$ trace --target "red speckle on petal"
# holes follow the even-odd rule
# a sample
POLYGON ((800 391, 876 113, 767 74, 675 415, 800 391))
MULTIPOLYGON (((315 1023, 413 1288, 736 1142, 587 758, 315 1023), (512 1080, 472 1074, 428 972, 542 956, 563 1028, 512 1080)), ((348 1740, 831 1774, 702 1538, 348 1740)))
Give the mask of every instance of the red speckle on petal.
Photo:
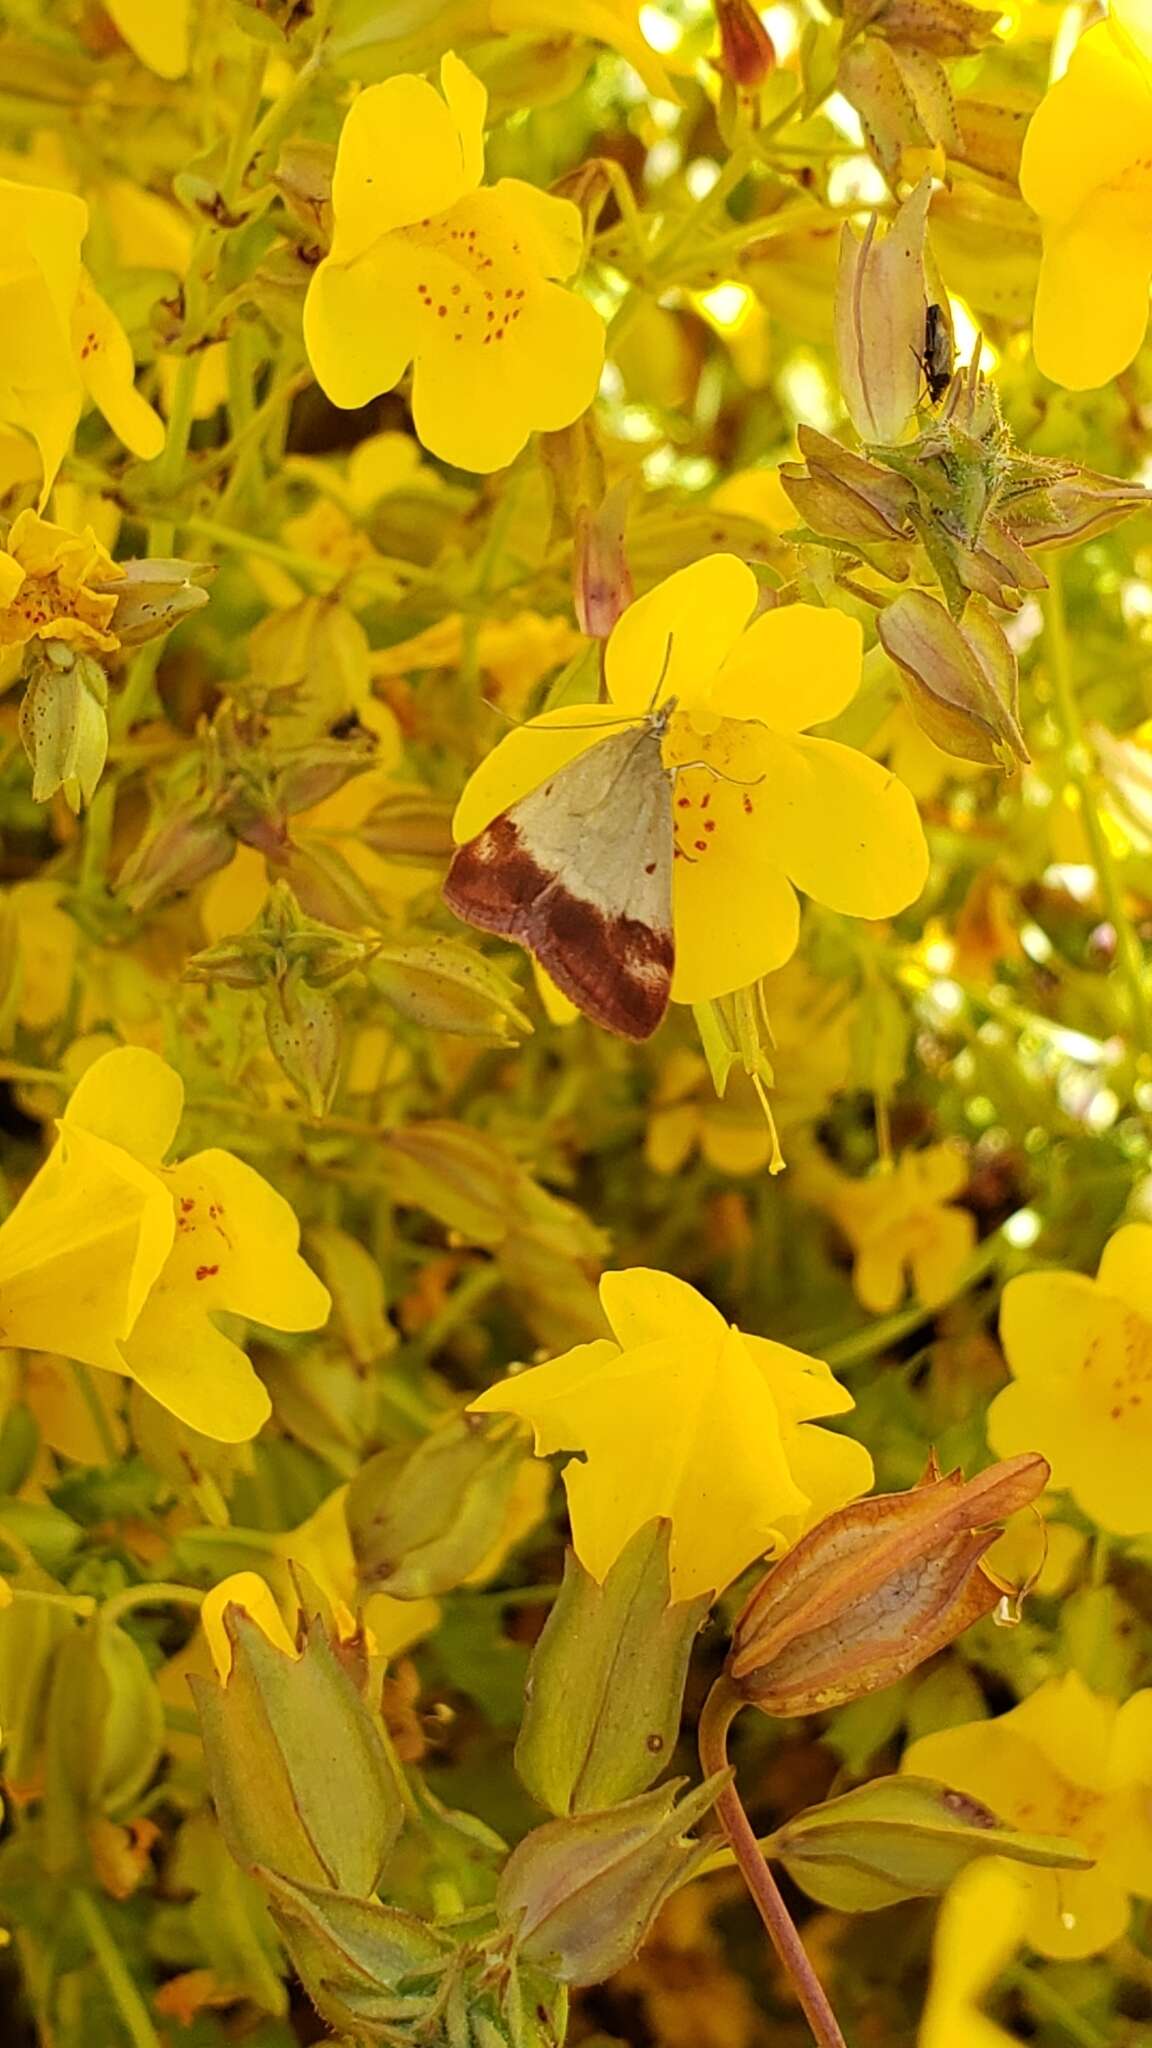
POLYGON ((195 1276, 197 1281, 201 1282, 208 1278, 216 1276, 219 1272, 219 1265, 202 1265, 197 1267, 195 1276))

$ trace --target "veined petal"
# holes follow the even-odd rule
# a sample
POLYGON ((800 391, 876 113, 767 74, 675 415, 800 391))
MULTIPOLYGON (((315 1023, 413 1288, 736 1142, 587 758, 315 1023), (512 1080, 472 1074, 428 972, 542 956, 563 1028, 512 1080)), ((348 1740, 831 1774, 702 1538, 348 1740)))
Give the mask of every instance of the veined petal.
POLYGON ((709 696, 709 708, 733 718, 759 721, 782 732, 798 732, 836 717, 856 695, 861 679, 863 636, 858 621, 835 609, 799 603, 771 609, 753 621, 725 660, 709 696))
MULTIPOLYGON (((1072 223, 1046 232, 1034 312, 1033 345, 1038 365, 1044 374, 1068 390, 1094 389, 1110 381, 1132 362, 1144 338, 1149 316, 1149 285, 1152 278, 1152 217, 1141 222, 1133 221, 1131 196, 1101 191, 1087 201, 1072 223)), ((1152 186, 1146 204, 1152 209, 1152 186)))
POLYGON ((82 271, 72 318, 73 342, 79 362, 80 374, 89 395, 120 440, 142 460, 153 460, 165 445, 165 429, 160 418, 134 387, 135 365, 129 341, 118 319, 94 288, 86 272, 82 271))
MULTIPOLYGON (((334 223, 332 261, 345 265, 368 250, 384 234, 446 211, 477 181, 470 175, 456 111, 429 81, 412 74, 399 74, 363 89, 352 103, 341 130, 332 189, 334 223)), ((468 113, 457 75, 451 73, 457 108, 468 113)), ((474 155, 470 120, 468 155, 474 155)))
POLYGON ((218 1442, 245 1442, 257 1434, 271 1411, 270 1398, 244 1352, 215 1328, 198 1306, 161 1281, 153 1291, 130 1337, 121 1345, 122 1366, 154 1398, 187 1425, 218 1442))
POLYGON ((1097 1275, 1098 1286, 1115 1297, 1152 1324, 1152 1225, 1135 1223, 1120 1228, 1112 1235, 1103 1251, 1097 1275))
POLYGON ((377 250, 351 263, 337 263, 330 257, 322 261, 313 275, 305 299, 303 319, 304 338, 311 367, 322 389, 336 406, 353 410, 397 383, 412 360, 417 328, 416 252, 388 242, 383 251, 377 250))
POLYGON ((696 1288, 676 1277, 654 1269, 634 1268, 603 1274, 599 1289, 602 1306, 618 1343, 625 1349, 676 1336, 689 1343, 714 1344, 724 1341, 728 1326, 723 1316, 696 1288))
MULTIPOLYGON (((1066 74, 1051 87, 1030 122, 1022 153, 1019 185, 1026 201, 1046 223, 1073 224, 1089 200, 1115 182, 1147 152, 1152 141, 1152 80, 1127 51, 1108 23, 1102 23, 1080 38, 1066 74)), ((1099 271, 1107 269, 1107 259, 1098 251, 1099 271)))
POLYGON ((0 1230, 0 1342, 14 1347, 46 1351, 118 1372, 125 1370, 117 1345, 131 1331, 169 1254, 175 1229, 171 1201, 161 1179, 119 1147, 80 1128, 67 1131, 0 1230))
POLYGON ((27 435, 38 448, 43 478, 38 504, 42 511, 71 442, 83 407, 84 391, 73 352, 67 314, 62 325, 57 316, 45 277, 35 274, 0 281, 0 419, 27 435))
POLYGON ((576 705, 556 709, 507 734, 477 768, 464 789, 453 820, 453 835, 459 844, 472 838, 499 814, 545 782, 548 777, 603 738, 622 730, 620 713, 610 705, 576 705))
POLYGON ((643 713, 672 695, 689 708, 707 699, 718 670, 732 651, 756 606, 758 587, 752 570, 736 556, 716 553, 677 571, 627 608, 612 631, 604 654, 608 692, 619 709, 643 713))
POLYGON ((87 1070, 75 1087, 60 1124, 65 1133, 83 1130, 119 1147, 147 1166, 159 1167, 173 1143, 183 1110, 184 1088, 179 1076, 163 1059, 145 1047, 123 1046, 103 1054, 87 1070))
POLYGON ((779 863, 798 888, 829 908, 855 916, 878 918, 894 915, 916 899, 928 875, 929 855, 917 808, 909 792, 890 771, 851 748, 823 739, 767 735, 764 813, 779 863))

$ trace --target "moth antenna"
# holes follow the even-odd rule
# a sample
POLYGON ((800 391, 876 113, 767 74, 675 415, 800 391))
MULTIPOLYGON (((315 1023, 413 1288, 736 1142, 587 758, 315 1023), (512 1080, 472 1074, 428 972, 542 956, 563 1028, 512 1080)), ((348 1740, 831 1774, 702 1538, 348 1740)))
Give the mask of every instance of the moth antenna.
POLYGON ((670 666, 673 642, 673 635, 669 632, 661 668, 647 707, 647 715, 651 715, 654 711, 662 687, 667 675, 670 666))
POLYGON ((704 769, 717 779, 734 786, 746 788, 757 786, 767 778, 764 773, 754 778, 738 778, 718 769, 714 764, 704 759, 676 763, 676 774, 692 769, 704 769))

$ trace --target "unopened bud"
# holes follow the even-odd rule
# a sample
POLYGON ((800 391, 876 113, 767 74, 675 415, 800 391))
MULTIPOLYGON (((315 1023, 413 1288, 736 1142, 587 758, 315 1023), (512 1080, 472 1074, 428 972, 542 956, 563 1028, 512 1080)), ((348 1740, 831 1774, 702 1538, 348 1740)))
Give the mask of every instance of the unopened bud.
POLYGON ((101 666, 88 655, 73 656, 71 650, 56 643, 45 643, 44 655, 36 661, 22 700, 18 720, 20 737, 33 770, 32 796, 35 802, 47 802, 60 790, 74 814, 90 802, 102 775, 107 755, 107 680, 101 666))
POLYGON ((635 595, 625 549, 625 528, 629 483, 621 479, 593 511, 585 505, 577 512, 574 531, 574 606, 580 630, 594 639, 606 639, 635 595))
POLYGON ((314 1117, 322 1117, 330 1106, 338 1080, 341 1049, 341 1020, 338 1006, 324 990, 314 986, 307 977, 306 963, 291 964, 265 992, 264 1017, 269 1047, 287 1078, 302 1096, 314 1117))
POLYGON ((422 787, 390 789, 358 827, 358 840, 383 858, 426 862, 449 858, 455 849, 451 826, 454 802, 422 787))
POLYGON ((908 480, 856 454, 811 427, 801 426, 796 436, 805 464, 784 463, 779 471, 782 487, 802 518, 815 534, 834 539, 875 543, 906 542, 910 536, 909 515, 915 504, 915 489, 908 480))
POLYGON ((969 1482, 958 1471, 940 1478, 933 1464, 922 1483, 908 1492, 864 1498, 824 1518, 762 1579, 736 1623, 727 1670, 733 1689, 744 1700, 779 1718, 825 1711, 895 1682, 995 1608, 1003 1589, 980 1564, 1005 1518, 1038 1498, 1050 1474, 1043 1457, 1030 1453, 996 1464, 969 1482))
POLYGON ((865 443, 897 444, 917 406, 928 305, 923 248, 932 181, 925 176, 899 208, 886 233, 879 233, 877 216, 873 213, 862 241, 846 222, 841 235, 835 314, 836 351, 841 386, 852 423, 865 443))
POLYGON ((316 806, 375 764, 377 737, 366 727, 357 724, 345 739, 320 739, 292 751, 278 765, 275 782, 277 807, 286 817, 316 806))
POLYGON ((169 895, 191 888, 231 862, 237 848, 233 833, 205 796, 181 802, 170 814, 159 813, 125 863, 118 878, 117 889, 133 912, 142 912, 169 895))
POLYGON ((374 949, 368 972, 371 984, 400 1015, 426 1029, 507 1044, 516 1043, 516 1034, 531 1031, 531 1022, 519 1007, 519 987, 488 958, 460 942, 437 936, 426 943, 374 949))
POLYGON ((111 627, 122 646, 136 646, 169 632, 183 618, 208 604, 208 591, 203 585, 215 575, 215 565, 175 559, 129 559, 118 565, 124 574, 113 581, 95 584, 93 588, 116 598, 111 627))
POLYGON ((225 1606, 222 1621, 233 1656, 226 1680, 191 1678, 201 1724, 210 1788, 220 1824, 233 1855, 245 1869, 269 1869, 296 1883, 329 1886, 366 1896, 373 1891, 403 1823, 403 1811, 382 1733, 319 1622, 311 1622, 298 1652, 279 1648, 239 1604, 225 1606))
MULTIPOLYGON (((258 1873, 269 1896, 275 1920, 300 1978, 319 2014, 343 2039, 379 2043, 435 2038, 432 2030, 445 2002, 440 1979, 451 1968, 459 1952, 450 1937, 416 1916, 372 1898, 370 1885, 361 1891, 335 1889, 324 1880, 306 1883, 266 1868, 258 1873)), ((466 2025, 462 2040, 473 2043, 466 2025)))
POLYGON ((163 1745, 163 1714, 147 1662, 138 1644, 125 1630, 97 1615, 62 1640, 53 1661, 45 1736, 48 1763, 42 1812, 44 1862, 56 1874, 74 1866, 84 1853, 91 1822, 99 1816, 119 1818, 132 1814, 159 1762, 163 1745))
POLYGON ((878 616, 880 642, 905 678, 910 710, 927 735, 943 751, 966 760, 1009 767, 1030 759, 1018 718, 1018 673, 1016 656, 988 603, 973 596, 961 620, 954 619, 941 603, 921 590, 902 594, 878 616))
POLYGON ((496 1897, 497 1917, 516 1937, 518 1954, 549 1969, 563 1983, 577 1986, 598 1983, 625 1964, 640 1946, 664 1901, 689 1879, 711 1852, 711 1843, 685 1840, 686 1831, 710 1809, 729 1774, 717 1773, 676 1805, 683 1778, 603 1811, 554 1820, 528 1834, 513 1851, 501 1875, 496 1897))
POLYGON ((759 90, 776 66, 776 51, 771 38, 751 0, 715 0, 715 13, 720 42, 718 66, 724 77, 740 91, 750 93, 759 90))
POLYGON ((525 1445, 516 1431, 497 1435, 459 1414, 429 1433, 416 1447, 384 1451, 369 1460, 352 1481, 347 1503, 347 1518, 361 1583, 366 1591, 383 1591, 397 1598, 416 1599, 450 1591, 475 1572, 501 1536, 514 1484, 525 1460, 525 1445))
POLYGON ((332 225, 332 182, 336 158, 334 145, 295 137, 283 147, 271 180, 291 213, 309 230, 320 246, 326 249, 331 239, 332 225))
POLYGON ((1147 508, 1152 499, 1152 493, 1136 482, 1120 480, 1086 469, 1075 468, 1050 484, 1048 488, 1013 500, 1005 509, 1004 519, 1016 540, 1028 549, 1074 545, 1105 532, 1131 514, 1147 508))

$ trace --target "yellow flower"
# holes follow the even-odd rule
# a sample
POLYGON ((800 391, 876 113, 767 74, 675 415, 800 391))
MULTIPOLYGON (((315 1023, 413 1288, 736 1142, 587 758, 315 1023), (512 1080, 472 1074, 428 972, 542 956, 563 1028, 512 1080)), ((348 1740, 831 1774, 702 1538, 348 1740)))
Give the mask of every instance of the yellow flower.
POLYGON ((142 460, 153 459, 164 446, 164 432, 159 418, 134 388, 132 351, 120 323, 95 289, 81 262, 81 246, 88 227, 88 207, 71 193, 0 179, 0 239, 4 252, 0 274, 0 422, 26 433, 39 448, 42 469, 41 510, 71 441, 87 397, 95 403, 119 438, 142 460))
POLYGON ((967 1210, 947 1205, 964 1188, 969 1173, 961 1149, 946 1143, 903 1154, 891 1168, 882 1168, 866 1180, 855 1181, 836 1173, 818 1199, 844 1231, 855 1251, 853 1282, 858 1299, 872 1314, 886 1314, 902 1301, 909 1276, 922 1305, 932 1308, 948 1298, 975 1241, 975 1220, 967 1210))
POLYGON ((854 697, 860 681, 861 639, 858 624, 839 611, 797 603, 752 617, 759 591, 752 569, 732 555, 717 553, 678 571, 624 611, 605 648, 605 672, 611 705, 566 707, 510 733, 481 764, 464 791, 452 828, 458 841, 469 840, 498 815, 623 721, 644 718, 658 702, 677 700, 662 749, 666 766, 675 771, 676 858, 674 864, 675 1001, 694 1004, 747 986, 792 957, 800 933, 796 887, 836 911, 873 919, 891 916, 916 898, 928 873, 928 853, 916 807, 908 792, 888 771, 847 745, 809 735, 807 728, 836 717, 854 697))
POLYGON ((171 80, 182 77, 188 68, 192 0, 105 0, 106 8, 122 38, 139 60, 160 77, 171 80))
POLYGON ((995 1397, 988 1414, 989 1440, 1000 1456, 1027 1446, 1042 1451, 1052 1466, 1052 1487, 1068 1489, 1084 1512, 1105 1529, 1128 1536, 1152 1531, 1152 1498, 1148 1478, 1152 1447, 1152 1224, 1128 1224, 1117 1231, 1105 1247, 1095 1279, 1066 1270, 1019 1275, 1003 1289, 999 1334, 1014 1382, 995 1397))
POLYGON ((1049 90, 1032 120, 1024 144, 1020 177, 1022 194, 1042 220, 1043 254, 1035 306, 1033 343, 1039 368, 1056 382, 1074 391, 1105 385, 1127 367, 1141 347, 1147 324, 1152 263, 1152 20, 1145 0, 1113 0, 1109 19, 1088 31, 1077 45, 1065 74, 1049 90))
POLYGON ((909 1745, 901 1767, 914 1775, 932 1777, 983 1802, 1008 1826, 1028 1833, 1066 1836, 1097 1859, 1092 1869, 1063 1871, 1015 1866, 1027 1896, 1023 1932, 1029 1945, 1053 1959, 1092 1956, 1123 1934, 1129 1917, 1129 1896, 1152 1897, 1152 1690, 1138 1692, 1122 1705, 1091 1692, 1075 1672, 1048 1681, 1009 1714, 936 1732, 909 1745))
POLYGON ((120 643, 115 633, 108 630, 116 607, 116 594, 105 587, 125 573, 106 553, 89 526, 80 534, 46 521, 27 509, 15 519, 0 555, 0 648, 26 644, 33 639, 62 642, 78 650, 96 653, 116 651, 120 643))
POLYGON ((576 34, 608 45, 630 62, 654 97, 675 101, 678 97, 669 75, 640 29, 638 0, 486 0, 491 28, 502 33, 543 32, 567 37, 576 34))
POLYGON ((212 1316, 223 1310, 281 1331, 312 1329, 327 1320, 328 1292, 299 1256, 297 1219, 284 1199, 249 1166, 215 1147, 168 1166, 163 1163, 177 1130, 183 1106, 183 1083, 164 1061, 143 1048, 121 1047, 100 1057, 81 1079, 61 1120, 54 1149, 0 1230, 0 1344, 42 1350, 133 1378, 182 1421, 220 1442, 244 1441, 255 1435, 271 1410, 267 1395, 243 1350, 217 1328, 212 1316))
POLYGON ((977 2009, 979 2002, 1019 1945, 1027 1913, 1029 1895, 1026 1880, 1004 1859, 988 1857, 969 1865, 951 1886, 940 1910, 933 1949, 932 1974, 918 2038, 918 2048, 1014 2048, 1018 2041, 977 2009))
POLYGON ((640 1268, 603 1276, 599 1296, 616 1341, 600 1338, 491 1388, 470 1406, 477 1413, 514 1413, 534 1426, 536 1455, 578 1452, 563 1469, 574 1544, 582 1563, 601 1582, 635 1531, 656 1515, 672 1519, 671 1570, 676 1598, 724 1588, 755 1558, 784 1549, 818 1520, 872 1485, 872 1464, 866 1449, 851 1439, 811 1427, 813 1418, 846 1412, 854 1405, 825 1364, 777 1343, 741 1333, 693 1288, 672 1276, 640 1268))
POLYGON ((689 1048, 678 1048, 665 1060, 652 1100, 645 1140, 645 1161, 653 1171, 668 1175, 678 1173, 698 1147, 706 1163, 716 1171, 738 1177, 759 1174, 768 1167, 774 1152, 772 1132, 749 1083, 734 1076, 723 1101, 716 1101, 705 1059, 689 1048))
POLYGON ((604 325, 592 306, 554 281, 574 273, 582 252, 582 224, 577 206, 512 178, 482 189, 485 88, 451 52, 441 64, 442 95, 425 79, 402 74, 366 88, 354 101, 342 129, 333 183, 334 234, 331 251, 312 276, 304 311, 305 339, 314 374, 331 401, 352 409, 394 386, 413 362, 413 418, 418 437, 436 456, 466 469, 489 472, 510 463, 534 429, 559 429, 583 414, 595 395, 603 357, 604 325))

